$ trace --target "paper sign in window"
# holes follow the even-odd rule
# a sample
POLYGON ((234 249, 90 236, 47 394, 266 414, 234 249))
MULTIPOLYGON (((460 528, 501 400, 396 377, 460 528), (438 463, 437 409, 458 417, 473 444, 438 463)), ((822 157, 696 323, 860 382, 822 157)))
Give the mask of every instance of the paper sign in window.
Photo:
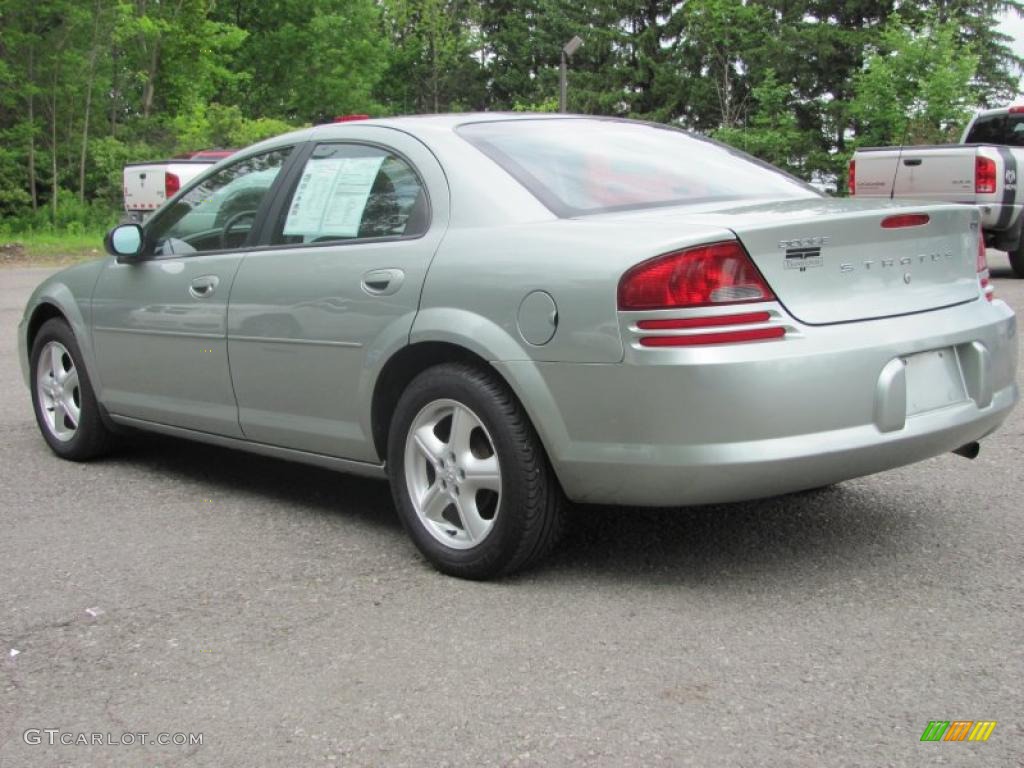
POLYGON ((283 230, 285 236, 301 235, 308 241, 324 237, 356 237, 372 187, 382 164, 384 156, 348 158, 314 158, 308 162, 296 189, 283 230))

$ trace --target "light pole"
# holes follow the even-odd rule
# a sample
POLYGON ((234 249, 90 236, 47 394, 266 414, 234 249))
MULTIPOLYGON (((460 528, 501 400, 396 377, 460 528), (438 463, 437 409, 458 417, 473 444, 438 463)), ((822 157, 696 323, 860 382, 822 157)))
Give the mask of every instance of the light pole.
POLYGON ((579 36, 573 36, 573 38, 564 45, 561 51, 559 112, 565 113, 567 108, 567 65, 568 61, 578 49, 582 45, 583 41, 579 36))

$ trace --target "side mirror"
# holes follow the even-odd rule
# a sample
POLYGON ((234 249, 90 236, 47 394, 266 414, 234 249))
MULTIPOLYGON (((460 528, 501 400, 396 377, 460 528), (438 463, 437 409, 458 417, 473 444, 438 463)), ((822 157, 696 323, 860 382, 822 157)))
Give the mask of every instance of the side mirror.
POLYGON ((116 226, 108 232, 104 240, 105 249, 110 254, 116 257, 119 263, 131 263, 139 260, 141 255, 143 243, 143 230, 138 224, 129 223, 116 226))

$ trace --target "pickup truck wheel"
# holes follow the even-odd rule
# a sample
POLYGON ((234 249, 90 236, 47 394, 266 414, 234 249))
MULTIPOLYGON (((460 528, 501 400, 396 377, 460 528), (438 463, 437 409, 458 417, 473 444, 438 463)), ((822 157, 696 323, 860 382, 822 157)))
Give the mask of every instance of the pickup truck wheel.
POLYGON ((388 464, 393 497, 403 525, 422 554, 440 571, 461 578, 486 579, 520 570, 544 556, 556 542, 563 529, 562 493, 538 438, 524 410, 503 381, 484 369, 465 364, 445 364, 430 368, 414 379, 403 393, 394 414, 388 439, 388 464))
POLYGON ((51 319, 43 324, 33 342, 31 357, 32 385, 32 398, 36 419, 43 437, 53 452, 62 458, 78 461, 90 460, 106 452, 113 444, 113 437, 103 422, 88 374, 83 364, 80 350, 71 328, 62 319, 51 319))
POLYGON ((1017 278, 1024 278, 1024 241, 1017 250, 1008 252, 1009 259, 1012 270, 1017 278))

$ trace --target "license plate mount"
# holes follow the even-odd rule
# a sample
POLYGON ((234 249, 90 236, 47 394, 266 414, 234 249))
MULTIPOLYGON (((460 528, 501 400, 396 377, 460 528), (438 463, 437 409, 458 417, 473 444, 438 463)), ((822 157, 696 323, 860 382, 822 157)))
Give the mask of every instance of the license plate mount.
POLYGON ((907 409, 907 416, 912 416, 957 404, 967 399, 967 394, 956 350, 950 347, 913 354, 902 357, 906 367, 907 409))

